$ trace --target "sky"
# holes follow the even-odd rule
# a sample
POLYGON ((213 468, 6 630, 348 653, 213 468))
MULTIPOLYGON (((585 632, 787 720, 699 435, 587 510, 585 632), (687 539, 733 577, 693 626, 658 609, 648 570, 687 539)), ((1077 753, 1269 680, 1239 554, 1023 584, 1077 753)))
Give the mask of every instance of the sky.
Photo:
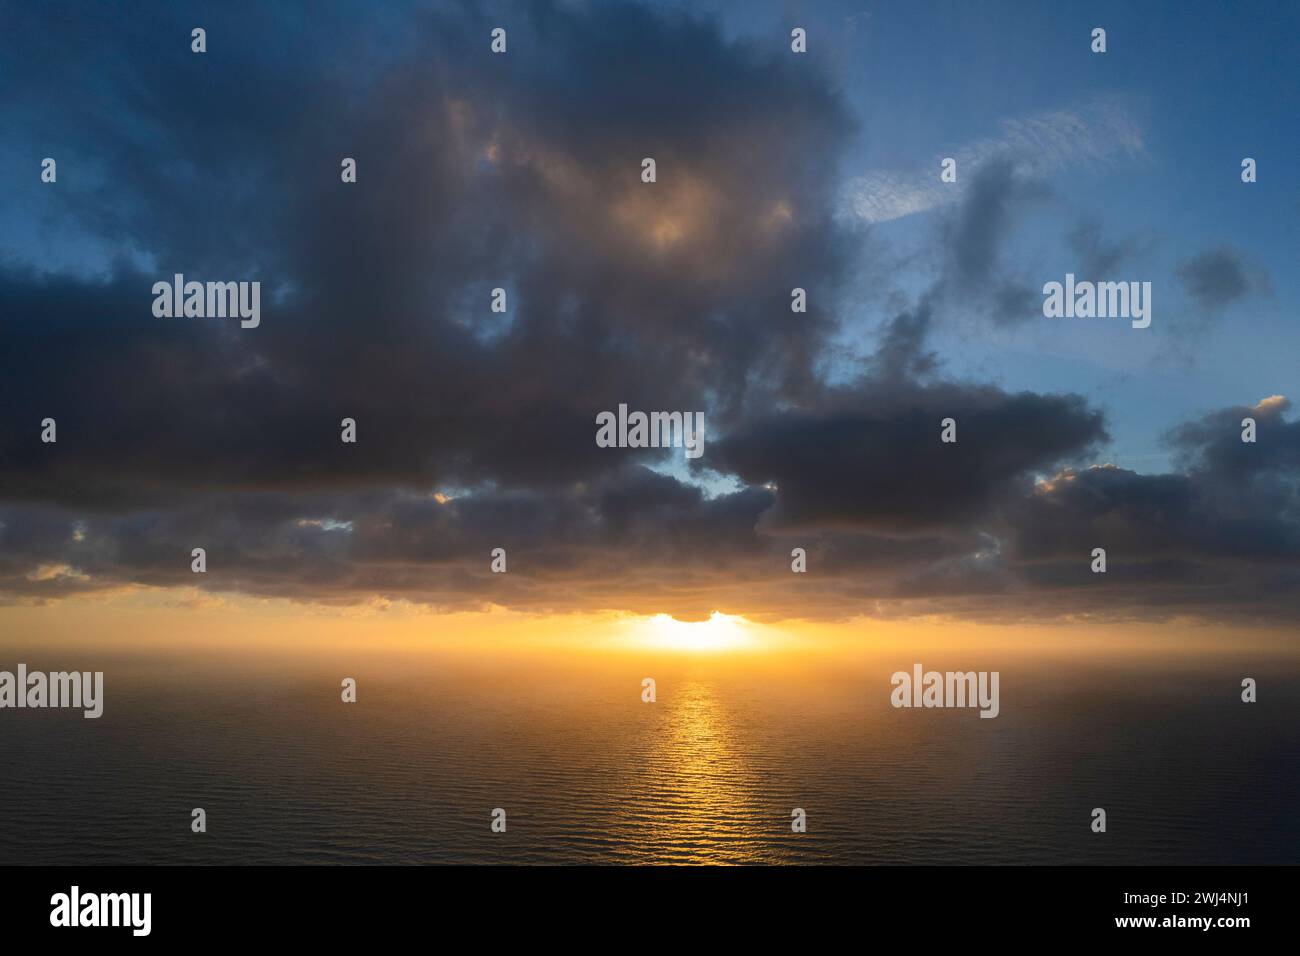
POLYGON ((98 3, 14 5, 0 34, 0 409, 0 603, 16 613, 119 600, 197 608, 274 601, 299 610, 407 607, 440 613, 627 614, 700 622, 719 612, 753 621, 934 620, 1030 627, 1062 621, 1289 628, 1300 614, 1300 425, 1295 418, 1300 191, 1295 178, 1299 10, 1292 4, 1153 4, 527 3, 152 5, 149 17, 126 17, 98 3), (1152 323, 1044 318, 1042 286, 1066 276, 1152 283, 1152 323), (618 407, 705 412, 705 453, 597 446, 595 416, 618 407), (154 316, 152 285, 177 273, 202 281, 261 281, 262 322, 154 316), (939 181, 942 158, 957 158, 957 182, 939 181), (492 28, 507 29, 507 53, 491 53, 492 28), (192 27, 207 30, 207 52, 190 52, 192 27), (807 550, 808 572, 791 572, 791 549, 807 550), (1242 183, 1242 158, 1256 159, 1259 181, 1242 183), (357 182, 341 182, 342 158, 357 159, 357 182), (357 443, 339 441, 344 417, 357 421, 357 443), (492 289, 507 290, 506 313, 489 310, 492 289), (807 30, 807 53, 791 52, 793 28, 807 30), (807 290, 807 313, 790 310, 794 287, 807 290), (1244 416, 1257 420, 1257 442, 1241 442, 1244 416), (191 571, 192 548, 206 549, 208 571, 191 571), (944 418, 956 419, 957 442, 939 441, 944 418), (1107 52, 1089 49, 1096 26, 1107 29, 1107 52), (57 443, 41 442, 44 418, 57 420, 57 443), (508 552, 507 573, 489 569, 496 547, 508 552), (57 159, 57 181, 41 181, 43 158, 57 159), (641 181, 642 158, 656 159, 656 182, 641 181), (1096 547, 1107 549, 1107 573, 1091 571, 1096 547))

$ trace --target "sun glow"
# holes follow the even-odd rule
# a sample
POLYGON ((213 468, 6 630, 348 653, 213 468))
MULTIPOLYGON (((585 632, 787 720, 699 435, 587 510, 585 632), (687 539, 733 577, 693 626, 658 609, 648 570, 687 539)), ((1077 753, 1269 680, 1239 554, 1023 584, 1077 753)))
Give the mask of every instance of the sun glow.
POLYGON ((641 623, 639 636, 647 642, 660 647, 682 650, 703 651, 725 650, 749 646, 754 640, 751 626, 745 618, 716 611, 706 620, 695 622, 680 621, 667 614, 657 614, 641 623))

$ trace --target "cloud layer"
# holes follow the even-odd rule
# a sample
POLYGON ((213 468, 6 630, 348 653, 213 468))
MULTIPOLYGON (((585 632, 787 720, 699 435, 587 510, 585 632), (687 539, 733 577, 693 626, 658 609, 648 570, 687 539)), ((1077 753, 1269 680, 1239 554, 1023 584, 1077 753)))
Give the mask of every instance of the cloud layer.
MULTIPOLYGON (((1300 433, 1283 398, 1211 414, 1170 433, 1184 470, 1154 477, 1095 465, 1108 437, 1105 415, 1082 395, 1018 392, 950 377, 926 341, 937 288, 887 321, 849 381, 829 380, 841 295, 861 268, 862 227, 837 216, 843 193, 834 171, 855 126, 829 80, 781 53, 727 41, 709 20, 629 6, 525 4, 512 15, 507 56, 489 53, 490 21, 472 8, 413 16, 394 29, 346 31, 333 14, 293 24, 263 10, 209 16, 207 55, 188 52, 189 23, 163 17, 145 29, 88 11, 94 46, 68 48, 42 40, 45 13, 21 8, 0 49, 17 74, 42 64, 52 78, 40 111, 14 96, 5 118, 31 156, 59 154, 59 184, 22 184, 8 232, 54 223, 87 250, 117 249, 106 271, 89 251, 51 265, 14 247, 0 264, 0 305, 8 370, 0 385, 0 596, 39 601, 130 586, 183 587, 346 605, 381 597, 455 608, 496 603, 533 610, 613 608, 700 618, 715 609, 775 618, 951 612, 970 616, 1199 614, 1295 618, 1300 522, 1296 483, 1300 433), (706 411, 708 444, 700 466, 667 468, 660 452, 596 447, 594 416, 617 407, 706 411), (262 327, 244 331, 232 320, 153 318, 151 284, 179 272, 193 279, 262 281, 262 327), (1259 418, 1259 443, 1241 444, 1239 419, 1259 418), (809 574, 790 573, 791 548, 808 549, 809 574), (506 547, 509 573, 490 574, 488 553, 506 547), (1087 570, 1096 546, 1111 555, 1106 576, 1087 570), (809 312, 791 313, 790 290, 809 289, 809 312), (209 573, 190 573, 192 547, 207 549, 209 573), (342 157, 357 158, 358 183, 340 183, 342 157), (939 442, 941 419, 957 418, 958 443, 939 442), (357 420, 358 443, 339 441, 341 418, 357 420), (43 418, 57 419, 58 443, 39 441, 43 418), (507 289, 507 312, 489 311, 491 289, 507 289), (657 159, 658 183, 640 182, 645 156, 657 159)), ((1062 112, 1009 127, 998 142, 969 148, 970 178, 941 241, 945 274, 995 285, 1007 203, 1023 197, 1023 169, 1051 169, 1142 145, 1122 114, 1102 110, 1090 120, 1062 112)), ((1213 307, 1244 295, 1228 253, 1186 266, 1190 292, 1213 307)), ((1096 234, 1076 237, 1101 256, 1096 234)))

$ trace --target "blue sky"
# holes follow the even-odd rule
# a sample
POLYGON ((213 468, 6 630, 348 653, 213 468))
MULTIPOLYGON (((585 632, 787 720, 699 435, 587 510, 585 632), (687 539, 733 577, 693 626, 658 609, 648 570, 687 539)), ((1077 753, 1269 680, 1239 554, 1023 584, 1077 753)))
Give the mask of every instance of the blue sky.
MULTIPOLYGON (((1020 213, 1005 256, 1045 282, 1079 269, 1063 237, 1078 222, 1091 222, 1109 243, 1132 243, 1141 251, 1106 278, 1152 280, 1157 317, 1148 331, 1125 333, 1103 324, 1027 322, 1007 331, 968 326, 958 314, 935 330, 932 343, 953 372, 997 380, 1009 388, 1081 390, 1109 410, 1113 460, 1147 472, 1169 466, 1160 435, 1182 420, 1220 406, 1250 404, 1277 392, 1294 398, 1300 381, 1300 286, 1295 265, 1300 252, 1300 191, 1291 167, 1300 151, 1300 44, 1260 41, 1300 33, 1300 7, 1285 3, 810 3, 712 3, 730 35, 752 41, 802 25, 809 33, 809 56, 831 72, 861 125, 842 167, 847 178, 878 169, 937 175, 936 160, 974 142, 998 138, 1003 124, 1053 113, 1082 111, 1100 100, 1115 104, 1141 134, 1142 150, 1135 155, 1118 150, 1103 162, 1071 162, 1043 177, 1051 196, 1020 213), (1261 291, 1206 317, 1189 302, 1175 275, 1179 262, 1224 245, 1237 250, 1262 279, 1261 291), (1246 155, 1258 160, 1259 182, 1240 182, 1240 161, 1246 155), (1101 55, 1090 52, 1091 30, 1107 29, 1108 51, 1101 55)), ((899 287, 913 295, 926 285, 926 252, 942 208, 876 226, 874 238, 900 259, 911 250, 922 260, 893 274, 899 287)), ((879 312, 860 310, 864 335, 883 319, 879 312)))

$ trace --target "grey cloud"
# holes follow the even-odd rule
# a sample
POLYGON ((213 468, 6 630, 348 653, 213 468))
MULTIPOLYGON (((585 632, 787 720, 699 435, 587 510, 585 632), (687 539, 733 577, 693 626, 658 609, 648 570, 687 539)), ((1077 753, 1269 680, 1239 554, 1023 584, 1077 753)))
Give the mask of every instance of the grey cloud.
POLYGON ((1256 273, 1246 262, 1240 253, 1231 247, 1224 246, 1201 253, 1182 262, 1177 269, 1176 274, 1191 299, 1202 308, 1214 312, 1220 311, 1226 307, 1268 287, 1267 277, 1256 273))

